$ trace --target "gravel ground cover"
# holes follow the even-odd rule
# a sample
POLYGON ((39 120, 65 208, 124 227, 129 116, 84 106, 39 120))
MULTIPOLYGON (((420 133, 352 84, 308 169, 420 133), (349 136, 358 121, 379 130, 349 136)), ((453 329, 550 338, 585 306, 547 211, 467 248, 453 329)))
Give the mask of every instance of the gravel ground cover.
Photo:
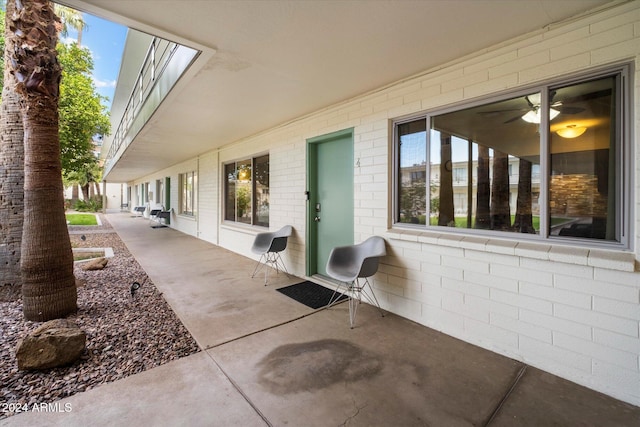
POLYGON ((0 420, 17 412, 11 409, 55 402, 60 399, 146 370, 199 351, 196 343, 143 270, 111 227, 105 217, 101 216, 102 226, 82 227, 69 227, 72 247, 112 247, 115 253, 104 270, 84 271, 78 263, 74 271, 78 285, 78 312, 68 318, 75 321, 87 335, 86 349, 81 359, 72 365, 40 372, 18 371, 15 353, 17 341, 42 323, 23 320, 21 301, 0 303, 0 420), (142 284, 133 298, 129 290, 134 280, 142 284))

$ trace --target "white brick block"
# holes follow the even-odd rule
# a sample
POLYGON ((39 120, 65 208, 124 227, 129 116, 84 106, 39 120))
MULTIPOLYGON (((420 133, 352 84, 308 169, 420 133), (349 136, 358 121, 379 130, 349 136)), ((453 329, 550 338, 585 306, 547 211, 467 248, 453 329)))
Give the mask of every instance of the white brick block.
POLYGON ((550 60, 550 55, 548 51, 544 50, 527 55, 525 51, 520 50, 518 59, 510 61, 493 67, 489 69, 489 75, 491 79, 502 76, 515 74, 528 69, 538 67, 549 62, 550 60))
POLYGON ((588 264, 595 267, 631 272, 635 271, 635 257, 634 253, 598 250, 591 250, 588 259, 588 264))
POLYGON ((448 289, 443 286, 441 290, 442 300, 442 307, 443 309, 462 314, 463 310, 464 300, 464 293, 448 289))
POLYGON ((633 24, 628 24, 612 28, 608 30, 596 33, 589 36, 566 43, 560 44, 550 49, 551 57, 552 60, 561 59, 579 52, 589 51, 602 48, 606 48, 623 40, 628 40, 633 38, 633 24))
POLYGON ((591 56, 589 52, 582 53, 548 63, 544 64, 539 64, 538 66, 524 70, 519 73, 519 83, 523 84, 548 78, 574 71, 582 70, 591 65, 591 56))
POLYGON ((554 315, 560 318, 612 331, 624 334, 633 337, 638 337, 638 322, 623 318, 606 314, 560 304, 554 304, 554 315))
POLYGON ((518 84, 518 76, 515 72, 511 74, 501 75, 495 78, 493 76, 489 81, 465 87, 463 91, 465 100, 493 93, 502 91, 509 88, 514 87, 518 84))
POLYGON ((470 236, 465 236, 460 242, 460 246, 466 249, 477 251, 484 251, 489 240, 489 239, 484 237, 470 236))
POLYGON ((475 272, 470 272, 464 271, 464 279, 466 282, 473 283, 490 288, 494 288, 516 293, 518 290, 518 279, 498 277, 494 275, 475 272))
MULTIPOLYGON (((382 307, 397 314, 415 321, 419 321, 421 317, 422 313, 422 304, 416 301, 412 301, 400 296, 394 295, 389 295, 387 303, 382 307)), ((382 301, 380 301, 380 302, 382 306, 382 301)))
POLYGON ((431 97, 422 100, 421 106, 423 110, 433 108, 440 107, 462 101, 465 96, 465 91, 462 89, 459 89, 431 97))
POLYGON ((606 269, 595 268, 594 271, 594 280, 610 283, 614 283, 618 285, 625 285, 634 289, 628 289, 638 291, 633 293, 638 297, 631 300, 640 302, 640 285, 640 274, 633 272, 623 272, 606 269))
POLYGON ((511 266, 519 266, 520 262, 519 258, 512 255, 504 255, 500 253, 496 253, 489 249, 489 245, 487 245, 487 252, 475 251, 465 251, 465 258, 469 259, 485 261, 493 265, 498 265, 499 264, 511 266))
POLYGON ((558 262, 582 265, 587 265, 587 262, 589 253, 589 249, 585 248, 574 247, 566 246, 552 246, 548 253, 550 261, 558 262))
POLYGON ((519 309, 519 317, 522 321, 540 326, 548 329, 552 331, 558 331, 573 336, 587 340, 592 339, 592 327, 578 322, 563 319, 549 315, 524 309, 519 309))
POLYGON ((593 297, 593 309, 594 311, 640 321, 640 304, 627 303, 615 300, 599 297, 593 297))
MULTIPOLYGON (((503 240, 491 239, 487 242, 486 247, 487 251, 494 253, 507 255, 514 255, 518 243, 517 241, 503 240)), ((509 259, 514 259, 510 256, 509 259)))
POLYGON ((429 305, 423 305, 422 318, 421 324, 422 323, 426 325, 450 335, 458 337, 462 336, 464 333, 464 318, 460 314, 444 310, 442 308, 429 305))
POLYGON ((636 337, 631 337, 613 332, 595 328, 593 331, 593 338, 594 342, 607 347, 636 354, 640 356, 640 338, 636 337))
POLYGON ((552 343, 552 330, 530 323, 524 322, 514 318, 497 313, 491 313, 491 324, 503 329, 511 331, 520 335, 524 335, 537 340, 548 343, 552 343))
POLYGON ((442 257, 442 265, 454 267, 458 268, 462 268, 466 272, 470 272, 489 273, 489 264, 485 262, 481 261, 477 261, 468 259, 459 259, 451 257, 442 257))
POLYGON ((471 305, 472 304, 476 306, 481 309, 485 310, 491 313, 495 313, 512 318, 516 319, 519 315, 519 309, 516 307, 508 304, 504 304, 499 302, 484 298, 478 297, 471 295, 465 295, 465 304, 471 305))
POLYGON ((559 347, 575 351, 589 356, 594 359, 603 361, 631 370, 638 370, 638 358, 637 354, 621 351, 586 340, 563 334, 559 332, 553 332, 553 344, 559 347))
POLYGON ((442 287, 448 289, 454 290, 462 293, 466 295, 472 295, 484 298, 489 299, 489 288, 485 286, 479 285, 466 281, 459 280, 443 277, 442 280, 442 287))
POLYGON ((520 281, 519 288, 521 294, 552 302, 556 302, 586 309, 590 309, 592 305, 592 301, 591 296, 555 288, 548 286, 543 286, 536 284, 520 281))
POLYGON ((405 95, 403 100, 405 104, 412 104, 416 102, 422 102, 425 100, 442 95, 441 86, 439 83, 432 86, 423 87, 423 88, 417 91, 405 95))
POLYGON ((593 380, 598 384, 600 389, 620 399, 630 402, 640 407, 640 375, 637 371, 625 370, 615 365, 600 361, 593 361, 593 380))
POLYGON ((443 93, 447 92, 468 86, 474 84, 485 82, 489 79, 489 72, 485 69, 483 70, 479 70, 475 72, 466 72, 464 76, 455 79, 451 79, 443 82, 441 86, 443 93))
POLYGON ((404 297, 410 300, 426 304, 437 307, 442 307, 442 293, 440 288, 426 286, 420 290, 408 289, 403 293, 404 297))
POLYGON ((566 374, 573 372, 575 376, 583 376, 591 374, 592 359, 585 355, 540 341, 526 336, 520 336, 519 345, 520 350, 525 362, 532 364, 534 366, 545 366, 547 371, 561 371, 566 374))
POLYGON ((591 280, 577 279, 574 277, 561 274, 554 275, 554 286, 560 289, 564 289, 581 293, 600 296, 625 302, 637 303, 639 296, 639 289, 633 286, 619 285, 612 282, 591 280))
POLYGON ((523 56, 531 55, 537 52, 546 51, 561 45, 570 43, 574 41, 583 39, 590 36, 589 26, 582 26, 581 27, 561 34, 555 34, 552 36, 548 36, 548 34, 544 34, 538 37, 531 39, 527 46, 518 48, 518 53, 523 56))
POLYGON ((593 268, 591 267, 560 263, 537 260, 526 258, 521 258, 521 266, 536 272, 544 272, 565 275, 572 275, 576 280, 585 279, 593 279, 593 268))
POLYGON ((512 61, 516 59, 518 54, 519 53, 515 50, 512 49, 506 52, 495 54, 487 59, 476 61, 464 66, 463 70, 465 74, 473 74, 483 70, 492 69, 492 68, 501 66, 501 65, 512 61))
POLYGON ((552 246, 544 244, 527 242, 519 242, 515 249, 515 255, 530 258, 545 260, 549 260, 549 252, 552 246))
POLYGON ((490 267, 491 274, 518 280, 525 278, 531 282, 551 286, 553 282, 553 275, 544 269, 527 266, 527 268, 522 267, 516 267, 492 264, 490 267))
POLYGON ((432 272, 435 274, 439 274, 445 278, 450 278, 458 280, 463 280, 463 270, 459 268, 461 266, 441 266, 432 272))
POLYGON ((549 315, 553 313, 552 302, 545 301, 527 296, 495 289, 490 290, 491 299, 496 301, 526 309, 535 311, 549 315))
POLYGON ((518 334, 489 324, 484 322, 477 321, 473 319, 465 319, 465 334, 470 340, 486 344, 491 348, 512 351, 518 348, 518 334))

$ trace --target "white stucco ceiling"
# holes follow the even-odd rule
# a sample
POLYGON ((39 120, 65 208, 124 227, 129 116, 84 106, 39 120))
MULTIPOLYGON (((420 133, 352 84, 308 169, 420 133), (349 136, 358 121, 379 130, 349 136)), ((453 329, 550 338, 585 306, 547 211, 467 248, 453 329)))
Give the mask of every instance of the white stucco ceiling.
POLYGON ((203 51, 189 73, 179 83, 107 178, 111 181, 125 181, 169 166, 306 114, 487 48, 501 42, 548 26, 610 3, 606 0, 419 0, 376 1, 360 0, 325 1, 125 0, 62 0, 64 4, 151 34, 157 35, 203 51))

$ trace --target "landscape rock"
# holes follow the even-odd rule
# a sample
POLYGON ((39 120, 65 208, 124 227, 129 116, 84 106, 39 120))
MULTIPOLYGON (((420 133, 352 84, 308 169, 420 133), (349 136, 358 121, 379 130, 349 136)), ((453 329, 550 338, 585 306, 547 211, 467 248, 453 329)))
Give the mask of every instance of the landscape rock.
POLYGON ((83 266, 83 270, 87 271, 96 270, 100 270, 104 269, 108 262, 107 258, 102 257, 88 262, 83 266))
POLYGON ((17 343, 16 356, 19 370, 41 370, 68 365, 79 359, 85 349, 86 341, 86 335, 73 321, 65 319, 56 319, 44 323, 17 343))

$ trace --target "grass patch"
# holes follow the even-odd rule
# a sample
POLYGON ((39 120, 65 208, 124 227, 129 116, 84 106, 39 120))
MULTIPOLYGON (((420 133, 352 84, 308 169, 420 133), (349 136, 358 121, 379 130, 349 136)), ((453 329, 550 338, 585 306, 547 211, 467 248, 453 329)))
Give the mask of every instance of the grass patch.
POLYGON ((79 261, 89 259, 104 257, 104 252, 96 252, 94 253, 74 253, 74 261, 79 261))
POLYGON ((94 214, 66 214, 66 218, 69 225, 84 225, 82 226, 98 225, 96 217, 94 214))

